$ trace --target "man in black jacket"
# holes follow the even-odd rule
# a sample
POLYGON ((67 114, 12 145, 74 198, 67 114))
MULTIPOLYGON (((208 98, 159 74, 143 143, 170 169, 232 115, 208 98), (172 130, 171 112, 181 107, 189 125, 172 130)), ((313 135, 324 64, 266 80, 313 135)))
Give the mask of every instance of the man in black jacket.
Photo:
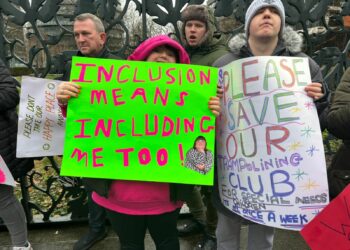
MULTIPOLYGON (((93 57, 100 58, 108 58, 121 59, 108 52, 105 46, 106 40, 106 33, 102 21, 97 17, 89 13, 79 14, 75 19, 73 31, 78 51, 77 56, 93 57)), ((93 246, 98 241, 106 237, 105 219, 106 217, 105 210, 94 202, 91 197, 92 191, 86 184, 83 179, 88 198, 89 216, 89 232, 80 239, 74 246, 73 250, 86 250, 93 246)), ((79 90, 79 85, 73 85, 69 82, 64 82, 58 86, 56 96, 61 107, 67 105, 68 97, 67 89, 69 89, 77 95, 79 90)), ((64 69, 66 69, 63 75, 62 80, 68 81, 70 77, 71 61, 69 61, 64 69)))

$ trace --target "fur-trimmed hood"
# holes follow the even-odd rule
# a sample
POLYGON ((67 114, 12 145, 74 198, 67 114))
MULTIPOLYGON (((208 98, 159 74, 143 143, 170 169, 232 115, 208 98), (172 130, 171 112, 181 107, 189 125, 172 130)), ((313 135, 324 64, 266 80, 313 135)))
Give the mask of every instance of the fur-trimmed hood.
MULTIPOLYGON (((281 41, 284 46, 285 47, 292 53, 298 53, 302 51, 303 41, 302 35, 299 34, 295 31, 294 31, 292 27, 288 26, 286 26, 282 35, 281 41)), ((242 48, 242 47, 247 46, 247 41, 245 33, 240 33, 232 38, 229 42, 228 44, 229 48, 234 54, 238 54, 242 48)))

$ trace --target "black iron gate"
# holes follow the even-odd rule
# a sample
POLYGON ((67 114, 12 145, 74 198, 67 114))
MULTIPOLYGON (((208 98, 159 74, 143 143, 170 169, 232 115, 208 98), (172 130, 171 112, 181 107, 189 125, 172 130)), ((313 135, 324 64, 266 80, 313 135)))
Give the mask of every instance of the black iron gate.
MULTIPOLYGON (((31 74, 40 77, 47 77, 62 73, 64 63, 76 48, 72 31, 72 21, 76 15, 86 12, 94 13, 103 20, 108 34, 107 47, 111 52, 124 58, 144 39, 160 32, 172 33, 175 37, 179 37, 179 31, 178 22, 181 11, 187 4, 203 4, 204 0, 139 0, 33 0, 0 0, 0 56, 11 69, 14 75, 31 74)), ((322 67, 323 74, 331 89, 335 89, 345 69, 349 64, 349 28, 347 19, 350 14, 350 3, 346 1, 318 0, 283 0, 286 11, 286 21, 304 35, 305 41, 305 51, 317 61, 322 67)), ((78 179, 67 179, 59 177, 60 157, 50 157, 38 163, 34 170, 20 180, 20 187, 19 194, 30 223, 81 220, 87 217, 86 195, 78 179)), ((251 1, 237 0, 212 0, 207 3, 214 8, 220 29, 229 37, 241 32, 243 28, 245 10, 251 1)))

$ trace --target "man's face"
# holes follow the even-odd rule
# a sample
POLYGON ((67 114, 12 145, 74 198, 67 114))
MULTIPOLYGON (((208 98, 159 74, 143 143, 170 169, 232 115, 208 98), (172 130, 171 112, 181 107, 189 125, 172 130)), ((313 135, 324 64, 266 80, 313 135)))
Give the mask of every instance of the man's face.
POLYGON ((185 34, 187 42, 191 47, 199 46, 207 30, 206 29, 206 25, 204 22, 196 20, 190 20, 186 22, 185 27, 185 34))
POLYGON ((83 21, 75 21, 73 31, 74 29, 74 35, 77 47, 83 55, 92 57, 98 55, 102 49, 106 40, 106 34, 103 32, 97 32, 95 25, 91 19, 87 19, 83 21))
POLYGON ((255 38, 277 38, 281 28, 281 19, 278 12, 275 8, 271 7, 267 7, 259 10, 252 19, 250 24, 249 27, 249 36, 255 38))

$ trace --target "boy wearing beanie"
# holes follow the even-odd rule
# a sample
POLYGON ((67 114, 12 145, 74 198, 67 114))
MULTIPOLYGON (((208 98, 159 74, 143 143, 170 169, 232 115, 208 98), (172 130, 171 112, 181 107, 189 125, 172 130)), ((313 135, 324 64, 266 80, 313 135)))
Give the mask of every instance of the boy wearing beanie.
MULTIPOLYGON (((229 53, 226 39, 217 31, 215 19, 213 12, 211 9, 204 5, 189 5, 182 11, 181 20, 183 23, 181 28, 183 44, 190 57, 191 64, 199 65, 210 66, 219 58, 224 55, 229 53)), ((216 211, 211 202, 211 198, 212 188, 204 186, 196 186, 193 191, 191 199, 187 200, 186 202, 194 218, 194 221, 188 224, 180 225, 178 228, 179 234, 182 235, 196 231, 201 231, 205 228, 205 235, 196 245, 195 249, 216 249, 216 244, 215 233, 217 221, 217 216, 216 211), (203 203, 202 196, 204 196, 205 204, 203 203)))
MULTIPOLYGON (((279 56, 302 57, 308 56, 301 52, 302 42, 302 37, 291 28, 285 26, 285 14, 284 7, 281 0, 254 0, 249 7, 245 16, 245 32, 233 37, 229 43, 231 53, 222 57, 215 62, 213 66, 221 67, 233 61, 243 58, 255 56, 279 56)), ((213 195, 213 203, 217 210, 218 215, 217 236, 217 249, 222 250, 235 250, 240 248, 240 234, 241 226, 245 220, 225 207, 221 202, 217 180, 216 178, 213 195)), ((319 66, 310 58, 308 58, 312 83, 308 84, 305 88, 307 95, 313 98, 319 114, 327 104, 328 89, 324 82, 319 66)), ((248 231, 248 249, 263 249, 265 250, 272 249, 273 243, 274 229, 263 225, 250 223, 248 231)), ((218 176, 222 175, 220 167, 218 170, 218 176)))
POLYGON ((183 43, 190 56, 191 64, 210 66, 219 58, 224 55, 229 53, 225 38, 219 33, 216 27, 216 22, 213 11, 205 5, 188 5, 183 11, 181 15, 181 20, 183 23, 181 29, 183 43))

